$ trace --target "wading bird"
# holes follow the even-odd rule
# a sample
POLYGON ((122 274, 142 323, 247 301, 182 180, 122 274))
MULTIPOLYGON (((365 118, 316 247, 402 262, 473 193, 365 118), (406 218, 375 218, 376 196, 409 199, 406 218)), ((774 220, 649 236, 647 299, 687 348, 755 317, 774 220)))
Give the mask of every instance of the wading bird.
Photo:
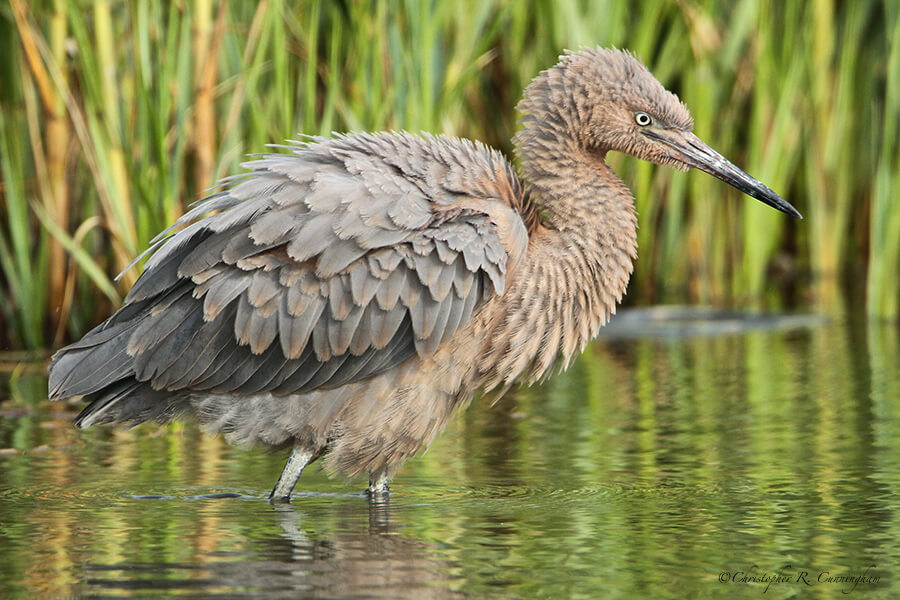
POLYGON ((50 367, 50 398, 84 397, 89 403, 74 422, 80 427, 170 420, 186 414, 197 418, 209 432, 224 432, 230 441, 293 449, 270 498, 287 501, 304 467, 321 456, 333 470, 349 476, 369 475, 371 494, 387 493, 389 480, 401 463, 431 443, 457 409, 469 403, 476 391, 503 390, 514 382, 533 383, 574 358, 606 323, 624 293, 636 258, 636 216, 631 192, 605 163, 606 153, 616 151, 683 170, 699 168, 784 213, 801 216, 788 202, 722 157, 693 134, 690 111, 631 54, 620 50, 592 49, 567 54, 533 80, 518 107, 523 115, 513 143, 522 168, 519 173, 500 153, 481 144, 451 137, 400 133, 354 133, 293 143, 244 165, 251 171, 223 182, 223 188, 194 207, 151 245, 152 256, 119 311, 77 342, 57 352, 50 367))

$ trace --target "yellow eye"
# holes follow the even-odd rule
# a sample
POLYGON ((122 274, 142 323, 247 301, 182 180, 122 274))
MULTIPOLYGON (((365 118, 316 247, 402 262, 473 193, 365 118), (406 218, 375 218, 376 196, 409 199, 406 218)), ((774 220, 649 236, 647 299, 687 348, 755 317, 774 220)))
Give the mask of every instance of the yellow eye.
POLYGON ((634 116, 636 124, 643 127, 648 126, 652 123, 652 119, 647 113, 643 112, 635 112, 634 116))

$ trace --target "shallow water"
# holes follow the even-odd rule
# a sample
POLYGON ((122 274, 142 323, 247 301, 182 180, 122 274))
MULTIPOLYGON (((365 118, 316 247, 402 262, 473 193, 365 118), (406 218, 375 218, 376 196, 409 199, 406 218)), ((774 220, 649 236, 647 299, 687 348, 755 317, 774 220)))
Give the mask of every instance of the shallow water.
POLYGON ((651 324, 646 313, 596 342, 571 370, 539 387, 511 392, 495 406, 477 402, 459 417, 425 456, 409 462, 394 482, 389 503, 372 504, 358 493, 365 485, 334 480, 315 470, 305 474, 291 506, 271 507, 265 500, 285 457, 233 448, 186 425, 78 432, 69 425, 76 407, 47 403, 41 368, 0 375, 0 393, 13 397, 0 406, 0 598, 41 596, 241 598, 351 597, 760 598, 900 597, 900 348, 897 325, 828 323, 818 319, 677 318, 669 313, 651 324))

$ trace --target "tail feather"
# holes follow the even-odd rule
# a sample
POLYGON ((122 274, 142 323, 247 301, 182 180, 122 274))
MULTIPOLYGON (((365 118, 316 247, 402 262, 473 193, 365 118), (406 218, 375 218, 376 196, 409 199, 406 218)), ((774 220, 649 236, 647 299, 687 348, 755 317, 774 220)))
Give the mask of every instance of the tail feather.
POLYGON ((99 345, 133 329, 136 325, 143 317, 143 315, 137 319, 130 320, 122 322, 111 323, 112 319, 106 321, 86 334, 79 340, 67 346, 56 353, 51 364, 51 368, 58 358, 64 354, 75 350, 89 348, 99 345))
POLYGON ((149 420, 164 422, 172 419, 179 412, 190 408, 185 396, 159 390, 154 390, 149 384, 129 378, 115 383, 88 398, 90 402, 73 421, 78 428, 85 428, 98 424, 126 424, 134 426, 149 420))
POLYGON ((127 354, 126 350, 131 330, 141 321, 135 320, 121 326, 115 326, 98 334, 96 343, 88 345, 86 337, 77 347, 71 346, 63 349, 55 355, 50 367, 49 382, 49 399, 59 399, 74 396, 82 396, 97 392, 108 386, 133 374, 133 358, 127 354), (112 337, 105 335, 106 331, 116 330, 112 337))
POLYGON ((189 295, 190 286, 186 284, 170 290, 164 295, 124 306, 109 319, 76 342, 58 351, 51 360, 49 382, 49 398, 56 399, 93 394, 118 381, 133 376, 137 371, 135 355, 146 349, 147 344, 157 344, 181 325, 185 314, 196 308, 198 302, 189 295))
POLYGON ((76 427, 85 428, 98 423, 108 423, 113 421, 109 411, 118 401, 126 397, 140 385, 136 380, 124 380, 114 384, 95 397, 79 414, 73 421, 76 427))

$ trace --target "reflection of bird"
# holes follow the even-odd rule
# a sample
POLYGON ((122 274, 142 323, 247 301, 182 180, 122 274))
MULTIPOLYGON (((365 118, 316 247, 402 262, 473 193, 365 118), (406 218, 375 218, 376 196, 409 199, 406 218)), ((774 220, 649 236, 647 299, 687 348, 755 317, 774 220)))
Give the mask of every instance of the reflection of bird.
MULTIPOLYGON (((446 549, 427 539, 412 537, 403 530, 408 521, 397 522, 387 502, 373 502, 366 507, 347 500, 320 497, 312 515, 295 512, 290 504, 279 504, 271 514, 274 520, 258 530, 274 533, 242 540, 240 552, 234 552, 233 538, 219 536, 204 518, 189 524, 182 522, 180 512, 165 524, 189 529, 181 535, 204 537, 204 544, 192 549, 189 561, 152 564, 154 578, 147 577, 148 563, 127 561, 135 552, 119 552, 112 561, 102 554, 83 567, 90 573, 89 591, 116 591, 137 586, 151 597, 184 593, 192 597, 224 596, 233 593, 238 597, 263 597, 272 599, 381 597, 398 599, 437 600, 468 596, 458 589, 460 581, 459 565, 449 557, 446 549)), ((116 550, 125 550, 117 545, 134 544, 134 539, 111 540, 116 550)), ((266 515, 256 514, 253 519, 264 519, 266 515)))
POLYGON ((567 364, 599 331, 625 290, 636 254, 636 219, 631 194, 603 160, 609 150, 684 169, 695 166, 788 214, 800 216, 790 204, 720 156, 691 133, 692 120, 686 107, 627 52, 600 49, 569 54, 532 81, 518 107, 524 114, 514 145, 521 160, 522 178, 498 152, 461 139, 392 133, 353 134, 289 145, 290 154, 269 154, 249 164, 253 171, 229 182, 230 188, 207 198, 175 224, 192 224, 154 244, 158 249, 115 316, 54 356, 50 376, 50 397, 85 396, 90 403, 75 421, 79 425, 169 420, 184 412, 195 415, 211 432, 225 432, 234 441, 294 448, 272 498, 287 499, 304 466, 324 453, 329 464, 349 476, 369 474, 371 492, 382 492, 399 464, 435 439, 456 408, 469 402, 475 390, 539 380, 558 363, 567 364))

